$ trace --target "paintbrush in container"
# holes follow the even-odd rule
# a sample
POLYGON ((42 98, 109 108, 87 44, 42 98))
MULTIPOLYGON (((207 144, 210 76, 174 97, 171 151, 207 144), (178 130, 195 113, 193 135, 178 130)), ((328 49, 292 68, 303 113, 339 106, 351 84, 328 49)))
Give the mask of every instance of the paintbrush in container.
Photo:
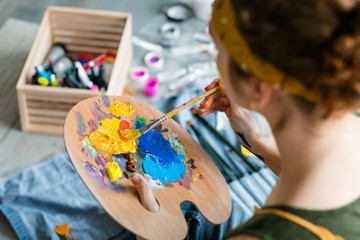
POLYGON ((170 111, 158 119, 143 127, 139 129, 133 130, 125 130, 120 132, 120 133, 125 139, 132 140, 137 138, 159 125, 168 119, 172 118, 173 116, 197 102, 210 95, 220 90, 220 89, 219 85, 214 88, 209 90, 190 100, 170 111))

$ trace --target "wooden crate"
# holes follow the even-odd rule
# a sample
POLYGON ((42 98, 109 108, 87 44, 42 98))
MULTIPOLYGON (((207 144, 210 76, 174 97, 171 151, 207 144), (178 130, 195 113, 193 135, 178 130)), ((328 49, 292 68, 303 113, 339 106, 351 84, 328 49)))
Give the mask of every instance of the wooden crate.
POLYGON ((22 131, 31 132, 57 134, 63 134, 63 128, 66 116, 69 110, 78 102, 94 96, 107 94, 110 95, 121 95, 125 86, 132 57, 132 45, 131 41, 132 33, 132 27, 131 14, 126 13, 51 6, 46 11, 44 15, 37 34, 22 71, 16 87, 17 91, 22 131), (65 88, 57 87, 47 87, 30 84, 30 80, 35 71, 34 67, 42 64, 52 46, 57 43, 61 43, 65 45, 70 53, 89 52, 98 55, 109 51, 116 52, 117 54, 107 91, 93 91, 86 89, 65 88))

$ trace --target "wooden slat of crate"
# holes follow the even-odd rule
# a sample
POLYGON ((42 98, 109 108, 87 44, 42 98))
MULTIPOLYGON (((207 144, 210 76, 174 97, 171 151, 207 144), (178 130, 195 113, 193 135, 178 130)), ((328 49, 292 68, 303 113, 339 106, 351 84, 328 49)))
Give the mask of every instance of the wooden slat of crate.
POLYGON ((89 17, 88 15, 82 16, 76 16, 65 14, 52 12, 54 13, 51 15, 52 27, 56 28, 65 24, 68 25, 72 23, 75 25, 79 24, 88 25, 99 26, 112 27, 116 27, 119 29, 123 29, 125 24, 126 24, 127 18, 118 18, 114 19, 114 18, 107 19, 102 16, 101 17, 95 16, 91 16, 89 17))
POLYGON ((28 101, 28 108, 29 106, 28 112, 30 116, 50 116, 66 118, 66 117, 68 113, 71 109, 73 105, 69 108, 65 105, 63 104, 57 105, 55 104, 51 104, 52 107, 49 109, 50 108, 46 108, 50 105, 46 105, 44 106, 38 103, 32 103, 28 101))
POLYGON ((78 102, 71 103, 55 102, 51 102, 44 100, 35 100, 27 99, 27 104, 29 115, 33 113, 35 113, 36 110, 43 110, 43 109, 56 111, 59 110, 68 111, 78 102), (30 111, 33 110, 32 112, 30 111))
POLYGON ((78 31, 71 29, 54 29, 53 31, 53 35, 57 37, 66 37, 77 38, 92 39, 108 41, 120 41, 122 36, 123 35, 118 33, 116 34, 103 33, 95 32, 91 32, 85 31, 87 32, 82 31, 78 31))
POLYGON ((36 124, 40 123, 41 124, 47 125, 45 124, 56 126, 60 126, 58 127, 62 128, 65 122, 65 120, 64 118, 60 118, 44 116, 31 116, 29 117, 30 121, 30 124, 34 123, 36 124))
POLYGON ((101 10, 97 10, 73 8, 64 7, 56 6, 52 6, 48 8, 48 10, 52 16, 63 16, 69 18, 77 18, 75 17, 87 19, 88 18, 92 18, 97 17, 103 19, 115 20, 122 19, 126 19, 126 22, 130 14, 126 13, 117 12, 101 10))

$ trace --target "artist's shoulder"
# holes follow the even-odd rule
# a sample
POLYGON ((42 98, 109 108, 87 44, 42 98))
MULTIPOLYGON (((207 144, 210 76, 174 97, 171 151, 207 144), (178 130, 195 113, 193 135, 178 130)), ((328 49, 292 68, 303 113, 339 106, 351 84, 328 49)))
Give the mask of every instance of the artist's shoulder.
POLYGON ((260 238, 248 235, 239 235, 237 236, 233 236, 229 238, 225 239, 228 240, 263 240, 260 238))

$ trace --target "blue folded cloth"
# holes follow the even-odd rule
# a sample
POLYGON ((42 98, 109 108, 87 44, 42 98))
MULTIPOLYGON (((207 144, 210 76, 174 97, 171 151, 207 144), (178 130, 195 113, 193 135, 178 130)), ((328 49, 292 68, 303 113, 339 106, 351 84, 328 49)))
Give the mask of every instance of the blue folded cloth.
POLYGON ((72 234, 78 239, 108 239, 115 236, 130 234, 109 216, 93 197, 77 174, 70 161, 68 155, 64 153, 51 158, 51 160, 39 165, 26 170, 7 179, 0 180, 0 209, 8 219, 19 239, 59 239, 59 237, 53 230, 56 226, 69 223, 72 234))

